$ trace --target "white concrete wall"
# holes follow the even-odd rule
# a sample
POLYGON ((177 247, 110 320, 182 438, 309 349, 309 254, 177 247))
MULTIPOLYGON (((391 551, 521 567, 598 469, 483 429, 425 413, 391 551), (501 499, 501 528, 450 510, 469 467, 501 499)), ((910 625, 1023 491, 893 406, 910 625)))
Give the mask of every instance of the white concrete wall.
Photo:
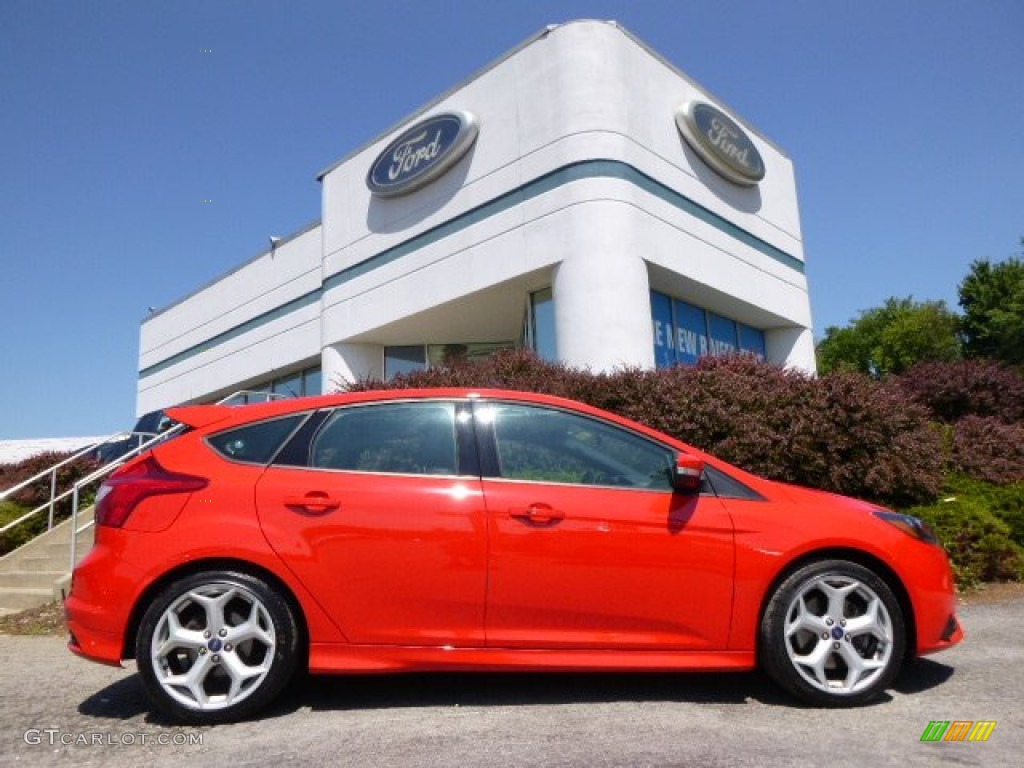
POLYGON ((624 163, 797 259, 804 258, 793 169, 789 158, 742 119, 611 23, 575 22, 551 30, 413 116, 323 174, 322 227, 304 233, 143 324, 139 367, 145 369, 326 284, 317 301, 140 380, 139 411, 196 398, 320 356, 326 388, 333 379, 382 374, 382 345, 506 340, 517 337, 527 291, 553 286, 559 353, 564 360, 597 368, 654 364, 648 288, 658 289, 765 330, 769 358, 814 371, 806 277, 800 272, 643 187, 617 177, 581 178, 505 208, 388 263, 347 279, 338 274, 569 164, 601 159, 624 163), (481 129, 474 147, 439 180, 404 197, 375 199, 365 185, 366 172, 388 142, 417 119, 452 109, 467 109, 477 116, 481 129), (741 188, 722 179, 692 152, 675 127, 674 110, 691 99, 702 99, 727 111, 748 133, 765 161, 766 177, 756 188, 741 188))
MULTIPOLYGON (((675 108, 694 98, 715 101, 614 26, 603 22, 581 22, 560 26, 371 144, 323 176, 324 277, 334 275, 547 173, 571 163, 598 158, 623 161, 801 261, 803 252, 792 164, 784 154, 745 125, 766 164, 766 177, 758 187, 744 190, 720 178, 698 158, 680 136, 673 120, 675 108), (413 194, 388 200, 373 199, 363 182, 367 170, 387 143, 416 119, 450 109, 468 109, 478 116, 481 132, 474 148, 444 178, 413 194)), ((676 294, 761 327, 808 328, 811 322, 805 275, 624 180, 583 179, 513 207, 324 293, 324 343, 353 339, 367 340, 405 315, 428 312, 430 307, 510 281, 517 275, 566 262, 557 272, 556 309, 560 331, 573 335, 573 341, 558 339, 561 358, 606 369, 616 361, 652 364, 650 328, 641 333, 635 299, 613 314, 622 324, 619 330, 593 323, 577 328, 578 307, 593 306, 586 296, 595 281, 587 268, 620 270, 636 275, 635 292, 639 297, 641 259, 690 279, 676 294), (587 226, 599 224, 603 235, 597 253, 587 226)), ((780 360, 813 371, 814 360, 802 346, 780 360)), ((640 317, 650 326, 649 302, 640 317)))

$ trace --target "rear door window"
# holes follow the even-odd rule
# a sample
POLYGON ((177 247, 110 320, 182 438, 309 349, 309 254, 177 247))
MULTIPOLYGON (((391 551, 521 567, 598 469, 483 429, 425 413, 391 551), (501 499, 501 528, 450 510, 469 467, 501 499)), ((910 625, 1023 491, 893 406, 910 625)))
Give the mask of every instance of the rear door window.
POLYGON ((421 402, 417 403, 391 403, 343 408, 331 415, 313 440, 310 452, 310 466, 315 468, 367 472, 427 475, 459 475, 455 411, 455 404, 450 402, 421 402))

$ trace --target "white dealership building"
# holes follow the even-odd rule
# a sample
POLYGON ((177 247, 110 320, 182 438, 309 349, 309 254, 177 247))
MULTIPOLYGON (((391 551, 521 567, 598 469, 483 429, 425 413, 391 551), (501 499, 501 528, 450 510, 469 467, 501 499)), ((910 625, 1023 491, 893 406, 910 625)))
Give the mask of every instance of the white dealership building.
POLYGON ((597 370, 692 363, 702 355, 742 350, 809 372, 815 367, 807 284, 793 165, 788 157, 752 125, 614 22, 580 21, 548 28, 322 172, 321 219, 142 322, 137 411, 141 413, 178 403, 212 401, 243 388, 302 394, 330 391, 340 380, 390 376, 460 356, 480 356, 504 346, 531 345, 542 356, 597 370))

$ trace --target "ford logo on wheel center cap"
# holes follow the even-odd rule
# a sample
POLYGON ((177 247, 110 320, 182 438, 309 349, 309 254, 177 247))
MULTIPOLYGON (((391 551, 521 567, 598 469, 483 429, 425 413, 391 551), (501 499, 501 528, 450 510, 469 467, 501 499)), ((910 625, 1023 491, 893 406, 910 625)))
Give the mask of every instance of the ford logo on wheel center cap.
POLYGON ((472 113, 459 110, 436 115, 413 125, 390 143, 376 159, 366 176, 366 185, 375 196, 387 198, 409 193, 426 185, 442 175, 462 157, 474 143, 478 133, 478 122, 472 113))

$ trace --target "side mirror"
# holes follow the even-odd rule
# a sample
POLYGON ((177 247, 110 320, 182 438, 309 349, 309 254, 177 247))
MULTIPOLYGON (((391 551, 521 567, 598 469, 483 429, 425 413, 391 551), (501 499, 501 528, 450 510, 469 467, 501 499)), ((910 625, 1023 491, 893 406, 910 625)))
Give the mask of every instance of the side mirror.
POLYGON ((700 490, 704 469, 704 461, 688 454, 679 454, 671 473, 671 482, 673 487, 677 492, 685 494, 697 494, 700 490))

